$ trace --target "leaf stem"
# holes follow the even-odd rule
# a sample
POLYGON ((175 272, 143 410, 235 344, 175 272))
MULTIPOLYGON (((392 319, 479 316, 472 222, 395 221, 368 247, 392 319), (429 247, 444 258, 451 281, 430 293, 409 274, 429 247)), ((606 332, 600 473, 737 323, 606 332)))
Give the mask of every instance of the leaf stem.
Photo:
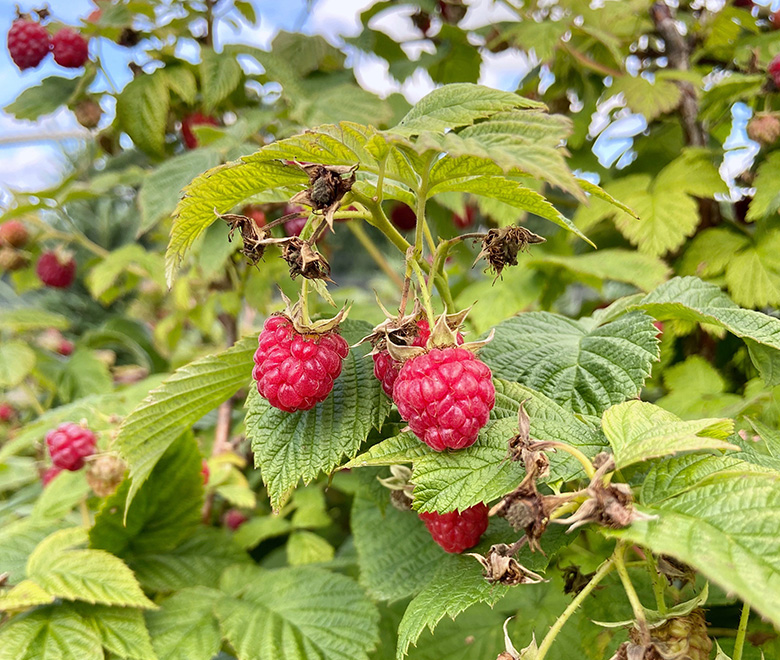
POLYGON ((665 615, 667 612, 667 608, 664 597, 665 589, 665 578, 659 573, 655 559, 652 553, 648 551, 647 556, 647 564, 650 571, 653 585, 653 589, 655 596, 657 609, 661 615, 665 615))
POLYGON ((615 564, 615 556, 603 562, 589 583, 581 590, 555 622, 546 635, 538 649, 535 660, 543 660, 550 649, 555 639, 567 621, 575 612, 586 598, 608 573, 611 571, 615 564))
POLYGON ((349 229, 354 235, 380 268, 399 288, 403 288, 403 281, 396 271, 392 268, 383 254, 376 246, 362 226, 357 223, 349 222, 347 225, 349 229))
POLYGON ((736 637, 733 655, 733 660, 742 660, 742 658, 748 623, 750 612, 750 607, 747 603, 743 603, 742 611, 736 637))
POLYGON ((589 458, 583 453, 575 447, 566 443, 554 441, 548 443, 553 447, 571 455, 578 460, 582 466, 588 478, 592 480, 594 478, 596 470, 589 458))
POLYGON ((624 562, 624 557, 627 547, 624 543, 619 542, 614 554, 615 567, 620 578, 627 596, 631 605, 641 637, 642 643, 649 643, 650 637, 644 608, 632 583, 624 562))
MULTIPOLYGON (((430 230, 425 219, 425 210, 427 198, 430 167, 433 158, 430 155, 422 167, 420 184, 416 190, 417 203, 416 210, 415 247, 414 255, 416 259, 421 259, 423 252, 423 243, 426 232, 430 235, 430 230)), ((428 240, 433 243, 432 236, 428 240)))

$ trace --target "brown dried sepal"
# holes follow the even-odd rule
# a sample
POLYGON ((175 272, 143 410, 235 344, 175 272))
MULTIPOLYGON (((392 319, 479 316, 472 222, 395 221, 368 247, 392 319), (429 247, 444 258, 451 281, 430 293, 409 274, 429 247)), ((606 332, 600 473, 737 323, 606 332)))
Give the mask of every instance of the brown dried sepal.
POLYGON ((315 210, 324 211, 324 216, 329 228, 333 230, 334 215, 344 195, 350 191, 356 179, 355 173, 359 165, 347 166, 329 166, 313 163, 296 163, 309 177, 309 188, 294 195, 290 200, 290 204, 302 204, 310 207, 315 210))
POLYGON ((265 229, 260 227, 254 219, 240 214, 216 214, 227 223, 230 228, 227 240, 232 241, 233 234, 237 229, 240 233, 243 241, 243 246, 240 251, 248 260, 251 265, 255 265, 263 258, 266 242, 270 236, 270 232, 265 229))
POLYGON ((505 267, 517 265, 517 256, 520 251, 527 250, 529 245, 543 243, 547 240, 520 226, 510 226, 496 229, 490 229, 482 241, 482 248, 474 264, 484 257, 498 278, 505 267))
POLYGON ((507 458, 513 461, 523 461, 527 473, 533 473, 536 478, 544 478, 549 475, 549 460, 544 452, 552 447, 551 443, 533 440, 530 436, 530 418, 525 410, 523 400, 518 407, 518 433, 509 439, 507 458))
POLYGON ((413 490, 414 486, 411 481, 412 470, 404 465, 394 465, 389 467, 392 476, 384 478, 376 477, 382 485, 390 490, 390 500, 392 505, 397 509, 401 511, 410 511, 412 507, 413 495, 413 490))
POLYGON ((492 584, 496 583, 511 586, 522 584, 532 584, 546 581, 543 577, 526 568, 510 555, 511 546, 504 544, 492 545, 486 557, 476 553, 467 553, 478 561, 484 568, 484 577, 486 581, 492 584))
POLYGON ((282 257, 288 264, 290 269, 290 275, 293 280, 299 275, 307 279, 321 279, 332 281, 329 276, 331 271, 329 263, 322 255, 314 250, 311 244, 297 237, 293 237, 283 242, 282 257))
POLYGON ((695 583, 696 575, 695 570, 686 564, 666 555, 662 555, 657 558, 657 565, 658 573, 664 576, 671 585, 675 581, 693 584, 695 583))

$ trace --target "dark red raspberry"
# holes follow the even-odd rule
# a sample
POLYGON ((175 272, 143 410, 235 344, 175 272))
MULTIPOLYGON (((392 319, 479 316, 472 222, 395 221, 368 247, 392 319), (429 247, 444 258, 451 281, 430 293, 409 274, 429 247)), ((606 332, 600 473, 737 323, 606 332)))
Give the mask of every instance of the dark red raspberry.
POLYGON ((74 347, 74 343, 68 339, 62 338, 56 349, 57 353, 63 356, 69 356, 73 353, 74 347))
POLYGON ((753 0, 734 0, 734 6, 739 7, 748 8, 752 8, 753 6, 753 0))
POLYGON ((243 513, 236 509, 229 509, 224 516, 224 524, 230 529, 235 531, 249 519, 243 513))
POLYGON ((7 36, 7 45, 11 58, 20 70, 37 67, 50 50, 51 40, 45 28, 38 23, 25 19, 17 19, 12 25, 7 36))
POLYGON ((495 401, 495 390, 490 369, 469 350, 455 347, 433 349, 404 363, 393 388, 393 399, 402 418, 407 421, 416 436, 436 451, 447 449, 460 449, 470 446, 476 441, 479 431, 487 422, 495 401))
MULTIPOLYGON (((772 78, 776 86, 780 89, 780 55, 776 55, 772 60, 769 65, 767 71, 772 78)), ((780 11, 775 14, 776 18, 776 24, 780 29, 780 11)))
POLYGON ((447 553, 459 553, 476 545, 488 526, 488 507, 483 503, 479 503, 460 512, 456 511, 444 514, 440 514, 435 512, 419 514, 435 542, 443 548, 447 553))
POLYGON ((209 482, 210 472, 207 461, 204 459, 202 459, 201 475, 202 475, 204 486, 209 482))
POLYGON ((195 126, 209 125, 218 127, 219 123, 216 118, 197 112, 183 117, 181 124, 181 129, 184 142, 188 149, 195 149, 198 145, 198 141, 192 129, 195 126))
POLYGON ((55 62, 61 66, 68 68, 80 68, 88 61, 88 42, 77 32, 69 28, 63 28, 56 33, 52 39, 52 50, 55 62))
POLYGON ((72 423, 64 423, 54 430, 50 431, 46 434, 46 442, 54 465, 64 470, 75 471, 83 467, 85 462, 85 458, 93 454, 96 446, 96 436, 92 431, 78 424, 72 423))
POLYGON ((12 406, 6 402, 2 402, 4 403, 0 403, 0 422, 8 423, 13 418, 14 414, 14 410, 12 406))
POLYGON ((10 220, 0 225, 0 245, 5 245, 19 249, 25 247, 29 239, 29 232, 22 222, 15 220, 10 220))
POLYGON ((45 488, 56 476, 62 472, 62 468, 56 466, 52 466, 45 471, 41 477, 42 483, 45 488))
POLYGON ((459 214, 453 214, 453 222, 456 227, 462 229, 468 228, 474 223, 476 216, 476 212, 473 206, 468 205, 465 208, 463 215, 459 214))
POLYGON ((264 227, 266 223, 266 216, 261 206, 249 204, 244 207, 241 212, 244 215, 254 220, 259 227, 264 227))
POLYGON ((308 215, 303 207, 298 205, 287 205, 284 210, 283 215, 286 215, 294 213, 304 213, 303 217, 296 218, 286 222, 283 226, 285 234, 289 237, 296 237, 300 235, 308 220, 308 215))
POLYGON ((59 288, 67 288, 72 284, 75 278, 76 268, 76 261, 71 257, 62 255, 54 251, 49 251, 42 253, 36 267, 36 272, 42 283, 50 287, 59 288))
POLYGON ((254 356, 255 367, 252 376, 257 382, 258 392, 275 407, 287 412, 311 409, 318 403, 326 399, 332 390, 334 381, 341 373, 343 360, 349 352, 349 344, 334 330, 323 333, 299 334, 287 317, 279 315, 267 319, 258 339, 259 346, 254 356))
MULTIPOLYGON (((773 13, 770 17, 770 22, 775 30, 780 30, 780 10, 773 13)), ((780 56, 776 56, 773 62, 777 60, 780 56)), ((777 85, 777 79, 775 81, 777 85)), ((780 83, 778 85, 780 88, 780 83)))
POLYGON ((391 209, 390 219, 393 225, 397 228, 403 231, 407 231, 415 228, 416 224, 416 213, 407 205, 402 203, 398 203, 391 209))

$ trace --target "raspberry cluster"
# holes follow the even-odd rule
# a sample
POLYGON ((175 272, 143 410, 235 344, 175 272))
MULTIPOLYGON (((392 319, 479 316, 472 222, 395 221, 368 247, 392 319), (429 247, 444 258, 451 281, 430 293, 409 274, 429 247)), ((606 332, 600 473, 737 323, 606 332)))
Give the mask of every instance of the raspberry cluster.
POLYGON ((7 45, 11 58, 20 70, 24 70, 37 67, 51 51, 56 63, 67 68, 80 68, 88 61, 88 42, 76 31, 70 28, 59 29, 52 38, 44 26, 37 22, 25 17, 21 17, 14 21, 7 35, 7 45))

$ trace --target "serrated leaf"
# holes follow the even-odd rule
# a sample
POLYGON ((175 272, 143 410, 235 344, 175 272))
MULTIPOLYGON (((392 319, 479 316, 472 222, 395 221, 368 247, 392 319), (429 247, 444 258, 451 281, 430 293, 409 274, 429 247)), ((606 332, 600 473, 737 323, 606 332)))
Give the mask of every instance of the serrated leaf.
POLYGON ((744 339, 750 339, 775 349, 780 349, 780 320, 760 312, 740 308, 716 285, 705 282, 695 277, 676 277, 643 298, 637 305, 659 320, 678 319, 709 324, 726 329, 733 334, 744 339))
POLYGON ((257 517, 243 524, 236 532, 234 536, 234 540, 236 544, 245 549, 249 549, 253 548, 265 540, 289 533, 293 528, 291 523, 283 517, 271 514, 267 516, 257 517))
POLYGON ((3 109, 20 120, 37 120, 40 116, 52 113, 67 104, 81 82, 81 78, 64 78, 57 76, 50 76, 42 80, 40 84, 26 89, 17 97, 15 101, 3 109))
POLYGON ((693 275, 704 278, 715 277, 723 273, 734 255, 750 244, 750 238, 744 234, 735 232, 727 228, 708 228, 697 234, 686 249, 678 271, 682 275, 693 275))
POLYGON ((688 147, 674 160, 661 171, 653 184, 654 189, 663 190, 672 187, 682 190, 687 194, 702 198, 713 198, 719 194, 728 194, 728 187, 721 176, 715 163, 717 155, 708 149, 688 147))
POLYGON ((764 162, 758 168, 756 177, 753 184, 757 190, 750 203, 746 217, 747 221, 752 222, 760 220, 770 215, 777 214, 780 207, 780 151, 774 151, 768 155, 764 162))
POLYGON ((3 311, 3 315, 0 318, 0 329, 18 333, 45 328, 52 327, 61 330, 66 330, 70 325, 70 320, 63 316, 47 310, 34 308, 28 308, 7 309, 3 311))
POLYGON ((170 100, 164 69, 159 69, 152 73, 140 75, 129 82, 117 98, 116 110, 119 123, 140 150, 157 155, 162 153, 164 145, 164 137, 170 100))
POLYGON ((326 562, 332 560, 335 554, 335 550, 331 544, 322 537, 315 533, 303 530, 292 532, 289 537, 286 545, 287 563, 291 566, 299 566, 316 563, 326 562))
POLYGON ((50 594, 34 581, 30 580, 23 580, 8 592, 0 594, 0 611, 11 612, 25 610, 35 606, 53 603, 56 599, 54 595, 50 594))
POLYGON ((559 404, 576 412, 599 414, 610 406, 636 396, 650 372, 652 362, 658 359, 657 331, 648 315, 627 314, 602 325, 587 319, 577 321, 547 312, 533 312, 520 315, 496 325, 494 339, 482 350, 481 357, 491 368, 495 377, 522 383, 550 397, 559 404))
POLYGON ((46 486, 33 507, 32 516, 40 520, 54 521, 63 518, 91 493, 83 472, 72 472, 64 470, 46 486))
POLYGON ((612 533, 620 538, 643 545, 657 554, 667 554, 690 565, 724 590, 734 594, 776 625, 780 625, 780 600, 776 599, 780 588, 780 546, 776 543, 780 530, 780 476, 756 474, 739 476, 702 485, 653 507, 641 507, 643 512, 655 517, 651 520, 635 522, 629 527, 612 533))
POLYGON ((468 83, 455 83, 434 90, 421 99, 390 132, 406 135, 413 135, 423 131, 443 131, 470 125, 478 119, 484 118, 501 111, 506 111, 516 108, 545 108, 544 104, 521 97, 515 94, 468 83))
POLYGON ((64 523, 50 520, 44 520, 32 518, 26 518, 8 523, 4 523, 0 530, 0 568, 9 574, 8 581, 11 585, 18 583, 26 576, 26 564, 30 554, 41 541, 62 527, 64 523))
POLYGON ((200 520, 200 511, 203 494, 203 480, 201 472, 201 457, 195 442, 189 435, 184 435, 171 445, 157 463, 149 478, 138 491, 132 502, 125 509, 125 503, 129 498, 130 484, 126 479, 116 492, 105 500, 90 532, 91 547, 101 548, 132 561, 133 556, 170 551, 195 531, 200 520))
POLYGON ((23 342, 13 342, 4 342, 0 349, 0 388, 7 389, 11 389, 22 383, 36 365, 36 356, 33 350, 23 342))
POLYGON ((764 346, 747 338, 745 342, 747 346, 751 360, 758 370, 765 384, 768 388, 772 388, 780 384, 780 352, 776 349, 764 346))
MULTIPOLYGON (((251 387, 247 403, 246 429, 255 455, 255 465, 261 469, 263 480, 267 487, 272 506, 277 510, 301 479, 307 484, 322 472, 329 472, 340 464, 345 457, 352 458, 372 428, 380 428, 390 409, 390 403, 373 374, 372 362, 365 358, 370 348, 365 344, 351 350, 343 362, 342 371, 327 399, 308 411, 287 413, 274 408, 257 393, 256 387, 251 387)), ((340 327, 342 335, 351 346, 372 331, 368 323, 347 320, 340 327)))
POLYGON ((325 660, 366 660, 378 637, 378 612, 356 583, 350 578, 313 567, 301 567, 268 571, 251 567, 228 570, 223 577, 222 589, 228 594, 215 604, 222 632, 235 650, 240 660, 305 660, 315 657, 325 660))
POLYGON ((611 205, 633 217, 639 220, 639 217, 633 209, 615 198, 599 186, 585 179, 577 178, 576 181, 582 190, 598 199, 611 205))
POLYGON ((0 660, 103 660, 104 656, 100 637, 94 627, 77 614, 75 610, 65 605, 59 605, 40 608, 23 617, 17 617, 0 628, 0 660))
POLYGON ((74 608, 85 620, 90 622, 98 632, 103 646, 110 652, 126 660, 158 660, 153 650, 150 637, 144 619, 143 610, 131 608, 110 607, 99 605, 89 605, 82 603, 75 603, 74 608))
POLYGON ((695 419, 704 416, 715 415, 727 407, 740 404, 742 400, 739 395, 726 393, 725 381, 715 367, 701 356, 694 355, 681 362, 666 369, 663 374, 664 384, 670 392, 654 403, 684 419, 695 419))
POLYGON ((211 111, 237 88, 241 80, 243 73, 241 67, 236 58, 226 53, 217 54, 212 48, 201 48, 201 62, 199 67, 200 75, 200 85, 204 100, 204 107, 207 112, 211 111))
POLYGON ((197 82, 194 74, 185 65, 175 66, 169 65, 164 68, 164 79, 167 86, 171 91, 178 95, 181 100, 190 105, 195 103, 197 92, 197 82))
POLYGON ((219 653, 221 638, 218 625, 213 612, 215 603, 221 595, 219 591, 202 587, 195 587, 182 590, 162 602, 158 610, 146 613, 146 618, 154 649, 158 660, 210 660, 219 653))
POLYGON ((225 401, 248 382, 251 372, 252 358, 256 345, 256 338, 248 337, 238 341, 233 347, 222 353, 203 357, 177 370, 158 388, 151 391, 146 400, 122 421, 115 445, 128 464, 132 481, 127 497, 127 508, 131 504, 137 492, 171 444, 196 421, 225 401))
POLYGON ((113 251, 91 269, 86 278, 87 287, 94 298, 105 304, 109 304, 127 290, 117 286, 117 280, 128 272, 130 265, 142 269, 152 279, 156 279, 162 288, 166 282, 160 277, 162 261, 158 254, 148 252, 140 245, 136 243, 129 243, 113 251))
POLYGON ((733 420, 723 419, 707 419, 684 421, 672 413, 646 402, 638 401, 629 401, 612 407, 605 412, 602 419, 602 428, 613 450, 616 465, 618 469, 654 458, 674 454, 679 452, 711 449, 728 450, 740 450, 737 446, 728 443, 723 440, 733 433, 733 420))
POLYGON ((674 82, 658 79, 653 83, 642 77, 634 77, 625 75, 614 79, 610 89, 611 95, 623 94, 627 105, 631 110, 644 116, 649 123, 661 115, 670 112, 676 108, 681 98, 681 90, 674 82))
POLYGON ((732 298, 737 304, 749 308, 775 306, 780 304, 780 257, 777 252, 780 248, 780 230, 773 230, 762 236, 754 242, 748 243, 739 251, 733 253, 726 266, 725 281, 732 298))

